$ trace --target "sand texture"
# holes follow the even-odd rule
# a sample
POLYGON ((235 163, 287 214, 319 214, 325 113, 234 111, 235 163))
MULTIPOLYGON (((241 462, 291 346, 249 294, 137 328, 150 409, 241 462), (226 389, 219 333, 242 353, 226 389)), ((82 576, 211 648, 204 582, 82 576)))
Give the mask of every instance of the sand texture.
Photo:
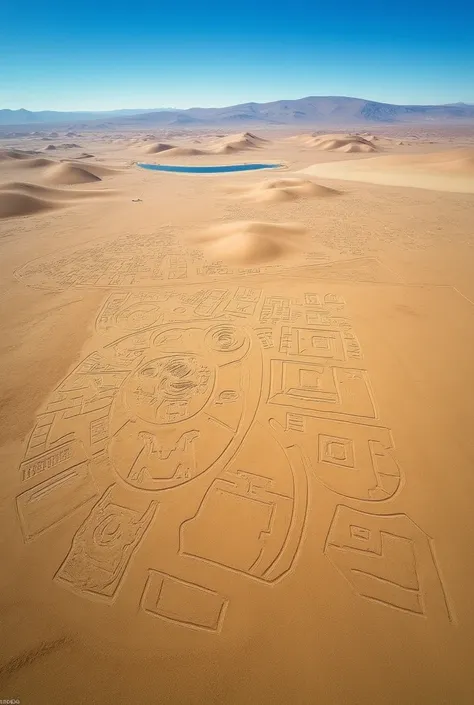
POLYGON ((472 559, 474 332, 474 137, 467 131, 438 127, 376 126, 368 133, 275 129, 159 129, 87 130, 71 125, 52 134, 2 140, 0 155, 0 353, 1 579, 0 697, 38 705, 93 704, 104 705, 473 705, 472 667, 474 563, 472 559), (137 167, 143 161, 198 165, 256 162, 281 164, 281 170, 217 175, 171 174, 137 167))
POLYGON ((336 164, 316 165, 302 170, 306 174, 323 177, 397 186, 409 186, 442 191, 454 191, 462 193, 474 193, 474 147, 455 149, 425 154, 402 154, 394 156, 382 156, 358 162, 340 162, 336 164))

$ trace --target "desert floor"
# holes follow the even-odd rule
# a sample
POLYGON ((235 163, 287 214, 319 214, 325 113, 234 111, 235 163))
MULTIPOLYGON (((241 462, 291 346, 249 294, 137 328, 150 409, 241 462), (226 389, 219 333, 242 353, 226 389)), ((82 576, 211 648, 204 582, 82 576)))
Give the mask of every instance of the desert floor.
POLYGON ((474 133, 467 128, 381 128, 359 138, 264 131, 231 136, 223 131, 140 133, 73 132, 0 140, 0 433, 1 453, 0 696, 38 705, 93 703, 244 705, 471 705, 474 700, 472 641, 474 637, 472 498, 474 494, 474 133), (282 170, 220 175, 181 175, 142 170, 135 162, 226 164, 267 160, 283 164, 282 170))

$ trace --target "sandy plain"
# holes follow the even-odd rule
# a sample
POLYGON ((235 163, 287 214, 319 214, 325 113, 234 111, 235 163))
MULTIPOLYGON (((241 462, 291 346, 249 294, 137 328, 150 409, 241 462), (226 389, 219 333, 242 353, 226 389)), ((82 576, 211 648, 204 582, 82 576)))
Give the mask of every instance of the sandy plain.
POLYGON ((88 133, 0 141, 0 292, 1 594, 0 695, 28 703, 111 703, 353 705, 469 705, 473 702, 472 645, 474 630, 472 545, 474 337, 474 135, 471 129, 407 126, 345 136, 267 131, 235 135, 224 132, 88 133), (170 174, 139 169, 135 162, 220 164, 281 161, 282 170, 220 175, 170 174))

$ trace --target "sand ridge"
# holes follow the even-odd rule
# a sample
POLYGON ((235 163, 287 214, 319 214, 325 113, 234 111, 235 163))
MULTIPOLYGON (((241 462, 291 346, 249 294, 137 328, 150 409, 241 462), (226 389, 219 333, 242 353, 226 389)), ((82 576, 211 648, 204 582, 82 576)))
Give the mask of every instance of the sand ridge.
POLYGON ((0 185, 0 218, 5 218, 29 215, 48 210, 54 210, 72 203, 78 200, 103 198, 109 196, 114 195, 114 191, 91 191, 77 191, 61 189, 25 182, 7 182, 0 185))
POLYGON ((265 180, 246 186, 241 185, 227 188, 226 192, 233 195, 237 198, 251 201, 259 203, 281 203, 302 198, 324 198, 340 194, 340 192, 325 186, 322 186, 308 179, 296 178, 288 178, 284 179, 279 179, 265 180))
POLYGON ((334 134, 315 134, 308 136, 303 136, 300 141, 306 146, 323 151, 332 151, 348 153, 365 153, 378 151, 376 145, 369 139, 357 134, 348 134, 336 133, 334 134))
POLYGON ((211 226, 194 236, 192 241, 203 246, 211 259, 234 264, 251 265, 271 262, 302 250, 306 243, 306 230, 303 225, 295 223, 274 223, 243 221, 238 221, 219 225, 211 226))
POLYGON ((216 154, 230 154, 243 151, 250 150, 260 149, 268 145, 268 140, 257 136, 254 134, 249 132, 245 132, 223 137, 212 145, 211 146, 210 151, 216 154))
POLYGON ((202 148, 191 147, 184 144, 178 145, 170 143, 160 142, 153 142, 142 145, 142 152, 146 154, 162 154, 166 157, 210 155, 230 155, 249 150, 261 149, 269 144, 269 140, 255 135, 249 132, 221 136, 216 139, 208 141, 204 144, 202 148))
POLYGON ((60 185, 70 185, 84 183, 90 183, 102 181, 100 177, 87 168, 70 163, 62 163, 50 167, 43 177, 46 183, 60 185))
POLYGON ((0 219, 21 216, 32 215, 44 211, 52 210, 58 207, 56 203, 43 199, 43 198, 16 190, 1 189, 0 192, 0 219))
POLYGON ((14 160, 25 160, 30 159, 37 153, 33 151, 27 151, 16 149, 11 149, 9 150, 0 150, 0 162, 10 162, 14 160))
POLYGON ((168 151, 176 147, 172 144, 160 142, 152 142, 145 145, 143 149, 143 153, 148 154, 157 154, 163 152, 168 151))

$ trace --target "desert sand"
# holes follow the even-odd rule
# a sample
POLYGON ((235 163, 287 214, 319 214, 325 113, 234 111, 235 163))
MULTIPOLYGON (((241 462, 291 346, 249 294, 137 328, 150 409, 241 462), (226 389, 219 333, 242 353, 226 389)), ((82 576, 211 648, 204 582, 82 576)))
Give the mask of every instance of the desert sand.
POLYGON ((357 163, 353 161, 311 166, 301 171, 307 174, 329 178, 335 178, 397 186, 410 186, 441 191, 448 191, 474 193, 474 147, 470 147, 425 154, 402 154, 394 156, 383 156, 357 163))
POLYGON ((209 129, 106 132, 56 129, 53 135, 3 140, 0 155, 0 234, 1 340, 0 345, 1 581, 0 695, 36 705, 75 703, 166 705, 472 705, 473 582, 474 410, 474 137, 471 131, 404 125, 374 128, 374 132, 209 129), (257 162, 282 164, 279 170, 211 175, 159 173, 136 166, 143 162, 200 165, 257 162))

